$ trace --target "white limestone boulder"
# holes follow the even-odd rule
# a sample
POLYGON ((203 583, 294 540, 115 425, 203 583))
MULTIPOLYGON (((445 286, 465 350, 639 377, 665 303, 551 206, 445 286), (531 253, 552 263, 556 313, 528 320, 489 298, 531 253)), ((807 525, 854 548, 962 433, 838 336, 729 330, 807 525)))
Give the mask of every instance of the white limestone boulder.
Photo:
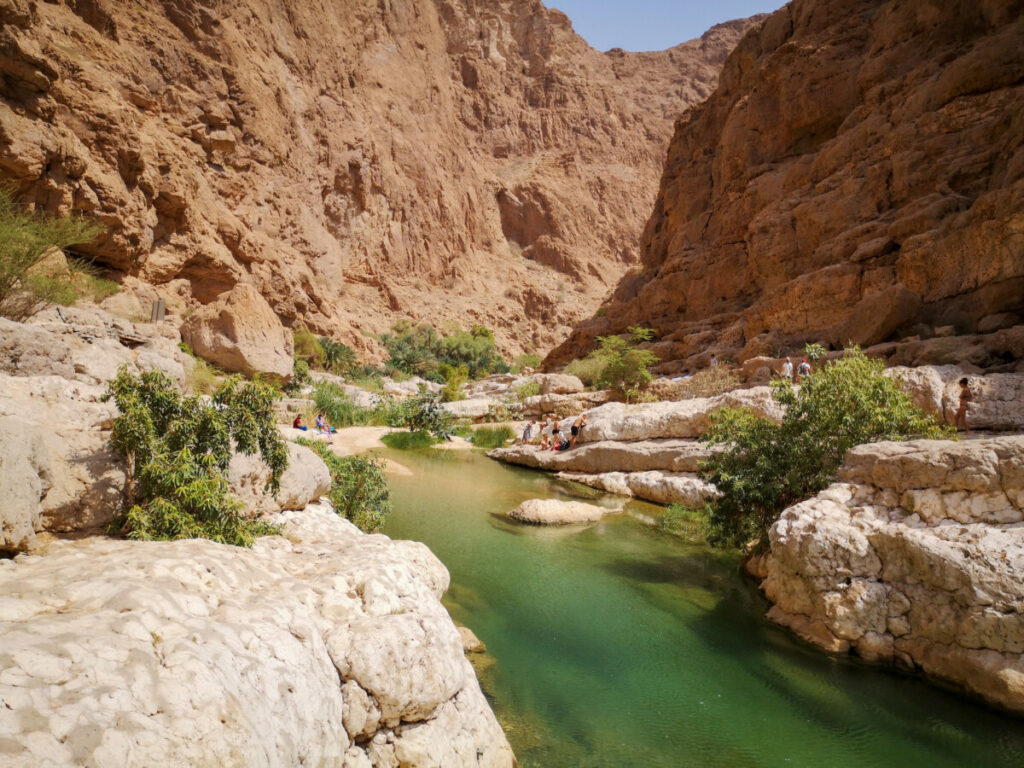
POLYGON ((510 518, 522 522, 540 525, 564 525, 596 522, 614 510, 580 502, 551 499, 530 499, 522 503, 514 509, 507 513, 510 518))
POLYGON ((243 513, 247 518, 287 510, 298 510, 328 494, 332 484, 330 473, 323 461, 310 449, 294 443, 287 443, 288 467, 281 476, 280 489, 275 498, 266 488, 270 477, 270 470, 257 455, 234 454, 229 465, 228 478, 231 492, 242 502, 243 513))

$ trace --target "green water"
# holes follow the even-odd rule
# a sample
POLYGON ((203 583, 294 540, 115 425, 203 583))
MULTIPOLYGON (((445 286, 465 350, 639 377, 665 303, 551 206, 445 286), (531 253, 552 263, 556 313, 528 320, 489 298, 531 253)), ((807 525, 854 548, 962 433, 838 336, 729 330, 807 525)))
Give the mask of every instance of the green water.
MULTIPOLYGON (((456 620, 469 626, 486 643, 490 657, 477 672, 524 768, 680 768, 684 766, 904 766, 955 767, 1024 766, 1024 724, 912 677, 831 658, 802 646, 761 618, 766 606, 751 583, 740 577, 735 557, 683 542, 643 524, 635 516, 657 516, 658 508, 635 502, 600 524, 571 530, 518 526, 500 516, 526 498, 559 495, 562 486, 545 474, 499 465, 476 453, 427 450, 387 454, 414 471, 413 477, 390 477, 396 509, 385 530, 390 536, 424 541, 448 567, 453 582, 445 602, 456 620)), ((600 503, 621 506, 622 502, 606 496, 600 503)))

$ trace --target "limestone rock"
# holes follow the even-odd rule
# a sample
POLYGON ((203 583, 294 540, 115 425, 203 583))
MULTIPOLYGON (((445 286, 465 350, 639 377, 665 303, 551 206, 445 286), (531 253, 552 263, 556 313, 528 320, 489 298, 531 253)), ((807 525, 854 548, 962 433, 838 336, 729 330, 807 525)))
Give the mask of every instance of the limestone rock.
POLYGON ((309 448, 289 442, 287 446, 288 454, 288 467, 281 476, 280 489, 276 497, 272 496, 266 487, 270 477, 270 470, 258 456, 249 456, 237 453, 232 457, 228 473, 231 493, 242 502, 244 515, 251 517, 287 510, 299 510, 329 493, 332 483, 329 470, 322 460, 309 448))
POLYGON ((958 442, 929 440, 861 445, 848 453, 837 483, 811 499, 786 509, 770 530, 770 555, 764 560, 762 588, 774 605, 768 618, 792 628, 805 639, 837 654, 849 650, 872 662, 913 666, 1008 709, 1024 713, 1024 591, 1019 577, 1024 565, 1024 437, 1015 436, 958 442))
POLYGON ((710 415, 722 408, 746 408, 758 415, 779 421, 782 416, 781 407, 772 399, 769 387, 758 387, 745 390, 737 390, 710 398, 696 398, 682 401, 633 404, 609 403, 587 412, 588 424, 579 437, 579 442, 593 442, 605 440, 632 441, 660 438, 692 438, 701 436, 710 425, 710 415))
POLYGON ((596 522, 606 515, 613 511, 599 506, 571 501, 564 501, 556 499, 531 499, 522 503, 514 509, 507 513, 510 518, 523 522, 544 525, 560 525, 596 522))
POLYGON ((576 472, 559 472, 558 477, 570 480, 611 493, 638 498, 658 504, 679 504, 689 507, 699 507, 715 496, 717 490, 714 486, 701 480, 694 474, 652 470, 636 472, 607 472, 595 474, 576 472))
POLYGON ((651 470, 664 470, 672 472, 697 472, 700 462, 711 456, 711 450, 708 446, 695 440, 675 439, 661 439, 630 442, 605 441, 578 444, 575 449, 564 451, 541 450, 533 445, 518 445, 496 449, 488 453, 489 457, 512 464, 554 471, 569 471, 593 474, 609 472, 637 472, 651 470))
POLYGON ((546 395, 551 394, 573 394, 583 392, 585 388, 581 380, 575 376, 564 374, 539 374, 532 377, 541 384, 541 393, 546 395))
POLYGON ((438 598, 448 582, 445 567, 422 545, 363 534, 324 504, 281 514, 287 537, 260 538, 250 551, 206 541, 134 542, 93 539, 52 544, 47 555, 0 561, 0 644, 5 659, 0 694, 12 717, 5 718, 5 764, 14 767, 98 765, 378 765, 375 749, 386 747, 407 766, 511 768, 515 759, 463 653, 459 636, 438 598))
POLYGON ((877 347, 890 364, 964 364, 996 369, 1020 359, 1024 243, 1017 226, 1023 186, 1018 148, 1024 143, 1024 121, 1008 127, 1003 117, 1021 113, 1024 38, 1019 6, 1009 0, 969 6, 925 0, 882 0, 864 3, 805 0, 782 7, 745 37, 726 62, 716 92, 677 122, 658 196, 641 241, 643 269, 622 281, 599 315, 583 323, 544 363, 550 367, 584 355, 602 337, 638 325, 653 327, 662 341, 656 348, 666 371, 699 369, 711 351, 736 359, 796 352, 807 342, 821 342, 838 349, 852 341, 877 347), (914 341, 922 324, 935 331, 914 341))
POLYGON ((500 405, 502 401, 487 397, 481 397, 444 403, 440 406, 457 419, 481 419, 486 417, 492 409, 500 405))
POLYGON ((291 378, 293 362, 293 343, 291 334, 283 326, 271 307, 253 286, 241 282, 224 296, 197 311, 184 322, 181 328, 182 338, 197 355, 228 371, 247 374, 266 373, 285 379, 291 378))

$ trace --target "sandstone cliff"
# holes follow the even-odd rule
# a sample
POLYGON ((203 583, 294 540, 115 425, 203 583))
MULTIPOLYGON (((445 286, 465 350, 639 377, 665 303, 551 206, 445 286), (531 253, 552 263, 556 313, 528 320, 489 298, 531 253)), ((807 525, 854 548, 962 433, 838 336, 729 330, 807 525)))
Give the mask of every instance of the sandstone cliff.
POLYGON ((214 301, 242 282, 255 286, 287 327, 302 323, 367 351, 373 344, 361 333, 385 330, 397 315, 439 324, 446 320, 490 325, 505 352, 548 348, 596 305, 636 256, 635 243, 651 207, 674 117, 713 90, 720 66, 750 22, 719 25, 700 39, 660 53, 594 52, 573 32, 567 17, 535 0, 476 2, 393 0, 149 0, 129 4, 112 0, 0 0, 0 174, 38 207, 54 213, 82 212, 96 217, 109 228, 103 239, 82 249, 147 300, 161 294, 177 316, 214 301))
POLYGON ((717 92, 678 121, 658 199, 642 239, 643 273, 624 278, 606 307, 552 354, 548 364, 560 363, 588 349, 596 335, 620 332, 637 323, 655 327, 666 371, 704 365, 711 354, 744 358, 792 349, 810 340, 840 347, 850 341, 867 346, 889 342, 878 350, 896 364, 969 363, 986 367, 1004 366, 1024 356, 1024 23, 1020 0, 932 2, 928 0, 795 0, 747 34, 725 64, 717 92))

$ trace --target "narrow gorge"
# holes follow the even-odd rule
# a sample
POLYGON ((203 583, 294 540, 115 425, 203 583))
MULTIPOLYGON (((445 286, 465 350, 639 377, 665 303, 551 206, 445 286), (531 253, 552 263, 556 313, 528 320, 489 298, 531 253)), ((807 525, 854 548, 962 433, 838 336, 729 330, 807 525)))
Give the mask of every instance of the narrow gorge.
MULTIPOLYGON (((1024 765, 1024 60, 1022 0, 801 0, 759 7, 664 51, 594 50, 563 12, 534 0, 0 0, 0 765, 21 768, 190 766, 404 768, 674 768, 706 765, 1024 765)), ((646 24, 679 24, 680 11, 666 3, 646 24)))

